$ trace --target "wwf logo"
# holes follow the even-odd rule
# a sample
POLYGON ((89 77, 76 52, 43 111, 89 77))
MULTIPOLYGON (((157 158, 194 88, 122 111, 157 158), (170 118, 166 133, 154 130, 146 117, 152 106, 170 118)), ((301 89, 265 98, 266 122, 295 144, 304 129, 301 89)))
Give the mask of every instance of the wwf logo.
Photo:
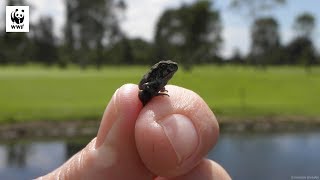
POLYGON ((6 6, 6 32, 29 32, 29 23, 30 19, 29 10, 29 6, 6 6))
POLYGON ((15 9, 15 11, 11 12, 11 19, 13 23, 19 24, 23 23, 24 19, 24 10, 15 9))

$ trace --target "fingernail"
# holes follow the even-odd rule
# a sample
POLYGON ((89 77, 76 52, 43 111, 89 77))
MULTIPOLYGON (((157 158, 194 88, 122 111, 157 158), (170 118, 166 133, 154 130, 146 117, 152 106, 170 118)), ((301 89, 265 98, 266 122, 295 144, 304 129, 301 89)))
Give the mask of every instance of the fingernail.
POLYGON ((195 151, 198 144, 198 136, 195 128, 193 124, 189 118, 183 115, 179 114, 173 114, 173 115, 166 117, 167 118, 160 121, 159 120, 159 124, 163 127, 164 131, 170 142, 176 154, 178 159, 178 163, 182 162, 182 160, 188 158, 195 151))

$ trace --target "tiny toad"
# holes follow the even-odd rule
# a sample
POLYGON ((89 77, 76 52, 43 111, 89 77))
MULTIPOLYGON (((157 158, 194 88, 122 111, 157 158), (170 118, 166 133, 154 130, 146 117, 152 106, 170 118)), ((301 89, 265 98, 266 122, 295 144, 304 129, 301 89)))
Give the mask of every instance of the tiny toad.
POLYGON ((173 76, 174 74, 178 69, 178 65, 177 63, 170 60, 166 60, 168 61, 161 61, 152 66, 150 70, 143 76, 139 84, 139 88, 140 90, 138 96, 142 103, 145 105, 151 100, 154 96, 165 95, 169 96, 166 92, 165 86, 168 82, 173 76))

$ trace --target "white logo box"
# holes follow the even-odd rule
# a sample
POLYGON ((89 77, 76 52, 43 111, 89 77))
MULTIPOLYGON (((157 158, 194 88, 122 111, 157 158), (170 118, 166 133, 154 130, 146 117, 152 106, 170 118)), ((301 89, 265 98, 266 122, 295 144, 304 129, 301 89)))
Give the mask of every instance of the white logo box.
POLYGON ((29 6, 6 6, 6 32, 29 32, 29 6))

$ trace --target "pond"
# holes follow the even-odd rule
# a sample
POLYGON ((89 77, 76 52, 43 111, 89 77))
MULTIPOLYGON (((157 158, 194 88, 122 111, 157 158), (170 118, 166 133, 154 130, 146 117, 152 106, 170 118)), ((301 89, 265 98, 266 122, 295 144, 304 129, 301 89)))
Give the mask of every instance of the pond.
MULTIPOLYGON (((229 172, 233 179, 245 180, 250 179, 262 179, 320 179, 320 133, 315 132, 311 133, 292 133, 262 134, 256 133, 226 134, 222 134, 217 145, 208 155, 209 158, 218 162, 229 172)), ((28 141, 13 143, 2 143, 0 146, 0 179, 30 179, 46 173, 54 169, 63 163, 71 156, 81 149, 90 140, 86 138, 74 141, 57 139, 58 140, 48 140, 28 141)))

